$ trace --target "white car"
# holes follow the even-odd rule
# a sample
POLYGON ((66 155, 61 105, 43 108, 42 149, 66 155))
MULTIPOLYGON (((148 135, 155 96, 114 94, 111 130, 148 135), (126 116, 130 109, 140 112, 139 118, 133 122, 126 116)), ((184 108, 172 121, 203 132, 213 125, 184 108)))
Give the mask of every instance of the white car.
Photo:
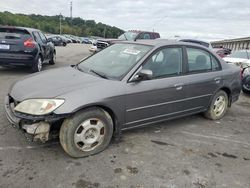
POLYGON ((245 67, 250 66, 250 50, 238 50, 240 51, 236 51, 232 52, 229 56, 223 58, 223 60, 227 62, 228 63, 232 63, 239 66, 245 67))

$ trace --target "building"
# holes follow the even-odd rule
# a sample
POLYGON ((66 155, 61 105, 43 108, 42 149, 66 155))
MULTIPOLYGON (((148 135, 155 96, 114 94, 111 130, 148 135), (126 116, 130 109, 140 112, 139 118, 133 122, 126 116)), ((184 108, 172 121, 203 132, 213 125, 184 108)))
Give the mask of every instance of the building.
POLYGON ((213 48, 217 48, 221 47, 231 49, 232 51, 244 49, 250 49, 250 37, 246 37, 244 38, 228 39, 224 40, 211 42, 211 43, 213 47, 213 48))

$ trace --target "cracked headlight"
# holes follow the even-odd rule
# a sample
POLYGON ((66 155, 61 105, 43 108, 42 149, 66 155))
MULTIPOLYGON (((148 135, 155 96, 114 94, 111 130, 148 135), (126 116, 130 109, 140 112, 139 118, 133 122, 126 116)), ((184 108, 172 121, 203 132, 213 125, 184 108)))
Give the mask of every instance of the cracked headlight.
POLYGON ((18 104, 14 109, 15 111, 24 113, 34 115, 44 115, 48 114, 52 112, 57 108, 63 104, 65 100, 61 99, 28 99, 18 104))

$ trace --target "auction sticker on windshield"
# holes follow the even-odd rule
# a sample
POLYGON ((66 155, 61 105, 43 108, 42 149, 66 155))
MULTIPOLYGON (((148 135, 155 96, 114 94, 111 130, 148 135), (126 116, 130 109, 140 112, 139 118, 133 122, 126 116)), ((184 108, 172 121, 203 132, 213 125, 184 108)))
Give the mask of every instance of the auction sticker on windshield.
POLYGON ((141 51, 133 49, 125 49, 123 52, 123 53, 135 55, 138 55, 141 51))

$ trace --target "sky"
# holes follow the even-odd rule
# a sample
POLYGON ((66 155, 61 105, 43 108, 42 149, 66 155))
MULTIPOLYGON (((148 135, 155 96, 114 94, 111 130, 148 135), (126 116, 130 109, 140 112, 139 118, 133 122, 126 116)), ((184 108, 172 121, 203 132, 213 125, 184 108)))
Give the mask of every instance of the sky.
MULTIPOLYGON (((144 0, 73 0, 73 17, 80 17, 84 19, 93 20, 118 27, 124 30, 137 30, 154 31, 159 32, 162 38, 172 38, 176 36, 179 36, 183 38, 192 38, 201 39, 209 41, 243 37, 250 37, 250 5, 248 0, 225 0, 223 1, 215 0, 144 0)), ((14 13, 16 13, 50 15, 59 15, 61 12, 63 16, 70 17, 70 0, 0 0, 0 11, 8 11, 14 13)))

